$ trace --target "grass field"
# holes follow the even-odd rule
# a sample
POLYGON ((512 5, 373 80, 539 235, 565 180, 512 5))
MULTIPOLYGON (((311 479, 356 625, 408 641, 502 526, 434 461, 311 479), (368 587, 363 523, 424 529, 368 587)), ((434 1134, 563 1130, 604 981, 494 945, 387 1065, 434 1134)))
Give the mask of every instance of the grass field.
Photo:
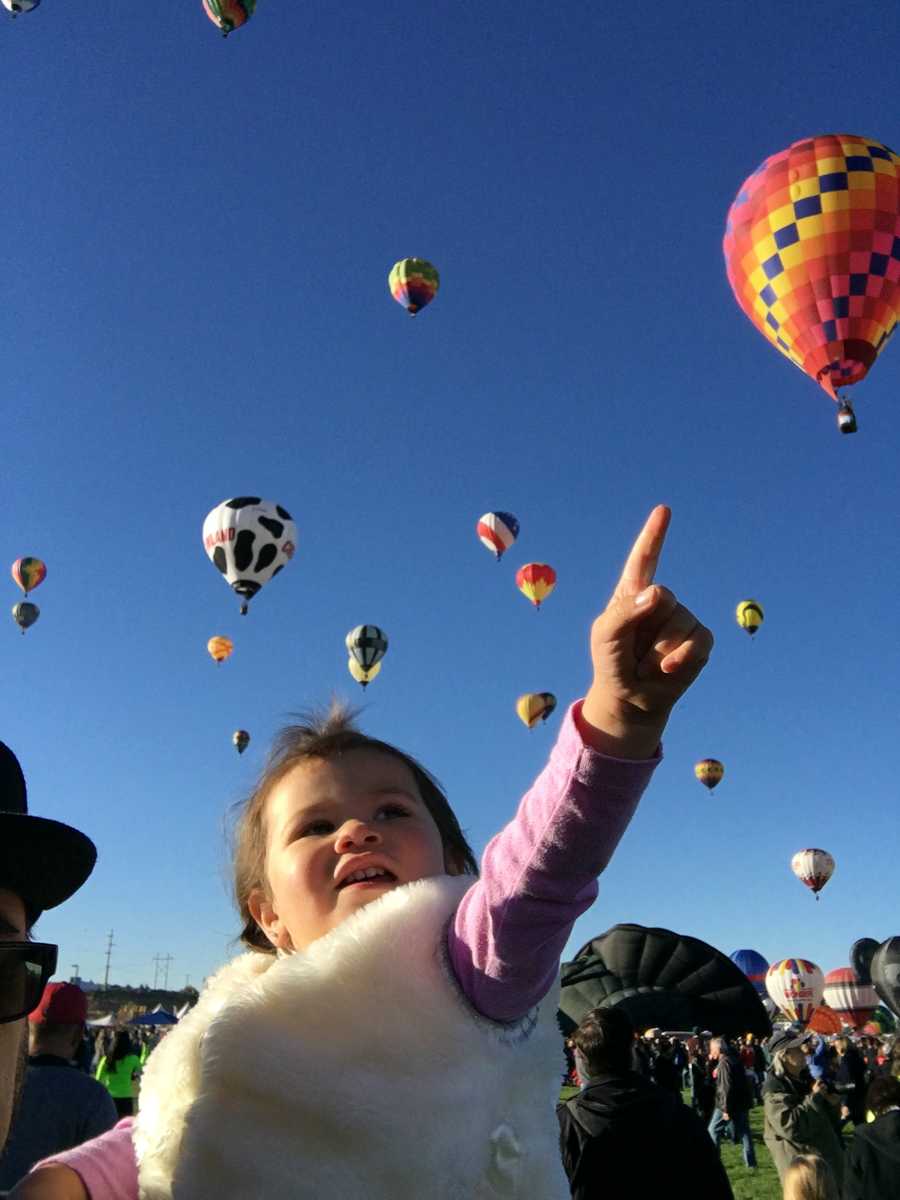
MULTIPOLYGON (((721 1146, 721 1157, 729 1176, 735 1200, 782 1200, 782 1193, 777 1172, 763 1140, 763 1108, 759 1105, 751 1111, 750 1122, 757 1162, 757 1170, 751 1171, 744 1166, 740 1146, 724 1140, 721 1146)), ((560 1099, 567 1099, 576 1092, 576 1088, 564 1088, 560 1099)), ((690 1105, 690 1094, 684 1092, 685 1101, 690 1105)))

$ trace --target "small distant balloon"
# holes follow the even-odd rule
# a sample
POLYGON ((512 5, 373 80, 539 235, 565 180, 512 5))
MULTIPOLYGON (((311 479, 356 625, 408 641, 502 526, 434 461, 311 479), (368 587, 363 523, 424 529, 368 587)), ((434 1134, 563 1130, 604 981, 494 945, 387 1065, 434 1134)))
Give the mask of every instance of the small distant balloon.
POLYGON ((754 636, 764 621, 764 613, 761 605, 756 600, 746 600, 739 603, 736 610, 736 619, 739 626, 747 632, 750 636, 754 636))
POLYGON ((404 306, 409 314, 413 316, 433 300, 440 286, 439 272, 428 260, 417 258, 407 258, 397 262, 390 271, 388 282, 392 296, 400 304, 404 306))
POLYGON ((14 17, 21 13, 32 11, 39 6, 41 0, 0 0, 4 8, 11 12, 14 17))
POLYGON ((557 578, 555 570, 547 564, 541 563, 530 563, 521 567, 518 571, 515 578, 517 587, 536 608, 540 608, 541 604, 553 590, 556 584, 557 578))
POLYGON ((18 603, 12 607, 12 616, 24 635, 25 631, 37 621, 40 615, 40 610, 37 605, 32 602, 24 601, 18 603))
POLYGON ((241 756, 249 744, 251 739, 249 733, 244 730, 236 730, 232 736, 232 741, 238 752, 241 756))
POLYGON ((203 0, 203 7, 206 14, 209 18, 222 32, 225 37, 235 29, 245 24, 253 15, 256 5, 256 0, 203 0))
POLYGON ((345 639, 345 644, 350 656, 348 667, 352 676, 365 688, 379 673, 382 660, 388 649, 388 637, 379 627, 372 625, 360 625, 349 632, 345 639))
POLYGON ((711 791, 720 783, 724 776, 725 770, 723 763, 713 758, 706 758, 695 764, 694 771, 697 780, 711 791))
POLYGON ((519 522, 513 514, 505 512, 487 512, 479 519, 476 525, 476 532, 483 545, 494 553, 498 562, 504 553, 517 539, 520 527, 519 522))
POLYGON ((222 636, 215 636, 210 638, 207 644, 207 651, 217 664, 227 660, 233 652, 234 647, 232 641, 228 637, 222 636))
POLYGON ((533 728, 538 721, 546 721, 555 709, 557 705, 557 699, 551 692, 525 694, 519 697, 516 703, 516 711, 519 717, 528 728, 533 728))
POLYGON ((17 559, 12 565, 11 570, 12 578, 26 596, 46 578, 47 571, 46 564, 39 558, 27 556, 17 559))
POLYGON ((796 877, 816 894, 817 901, 818 894, 829 880, 835 868, 835 861, 831 854, 819 848, 806 848, 795 853, 791 860, 791 868, 796 877))

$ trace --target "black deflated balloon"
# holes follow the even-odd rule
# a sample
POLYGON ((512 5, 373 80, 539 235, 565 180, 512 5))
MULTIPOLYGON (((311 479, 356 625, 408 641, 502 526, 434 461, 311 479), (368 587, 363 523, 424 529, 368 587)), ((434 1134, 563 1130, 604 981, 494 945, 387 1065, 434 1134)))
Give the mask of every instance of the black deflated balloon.
POLYGON ((875 938, 863 937, 854 942, 850 950, 850 963, 860 983, 865 984, 871 983, 871 965, 874 954, 878 950, 879 944, 875 938))
POLYGON ((876 991, 882 1001, 894 1015, 900 1018, 900 936, 894 936, 879 945, 871 961, 871 978, 876 991))
POLYGON ((687 1031, 696 1027, 728 1036, 750 1032, 765 1038, 771 1031, 771 1023, 759 995, 745 974, 724 954, 698 939, 658 928, 622 923, 584 945, 572 962, 563 964, 560 1021, 564 1033, 570 1034, 591 1008, 621 1006, 639 1031, 655 1026, 668 1031, 687 1031))

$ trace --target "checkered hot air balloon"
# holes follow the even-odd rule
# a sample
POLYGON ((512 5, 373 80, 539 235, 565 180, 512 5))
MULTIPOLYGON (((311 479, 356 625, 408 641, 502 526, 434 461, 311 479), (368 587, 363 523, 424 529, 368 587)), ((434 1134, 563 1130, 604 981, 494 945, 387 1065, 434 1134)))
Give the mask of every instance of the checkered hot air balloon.
POLYGON ((488 512, 481 516, 476 525, 476 533, 483 545, 494 553, 498 562, 518 537, 520 527, 517 519, 513 514, 505 512, 488 512))
POLYGON ((516 584, 519 589, 531 602, 538 610, 543 601, 554 589, 557 578, 555 570, 547 564, 539 563, 530 563, 521 567, 518 571, 515 578, 516 584))
POLYGON ((225 37, 235 29, 245 24, 253 16, 256 5, 256 0, 203 0, 203 7, 206 14, 209 18, 222 32, 225 37))
POLYGON ((396 262, 389 274, 389 288, 394 299, 406 308, 412 317, 435 298, 440 285, 438 269, 426 260, 418 258, 407 258, 396 262))
POLYGON ((837 389, 861 382, 894 332, 900 313, 900 157, 886 146, 867 138, 846 134, 828 134, 799 141, 766 159, 743 184, 729 211, 723 245, 728 278, 740 307, 772 344, 841 404, 838 423, 843 433, 856 429, 853 409, 837 389))
POLYGON ((345 644, 350 656, 348 663, 348 669, 353 677, 364 688, 377 676, 381 669, 381 662, 388 649, 388 637, 379 627, 372 625, 360 625, 349 632, 345 639, 345 644))
POLYGON ((771 965, 766 976, 766 986, 769 996, 780 1011, 793 1021, 806 1025, 822 1001, 824 990, 824 978, 819 966, 808 960, 790 958, 771 965))
POLYGON ((791 859, 791 868, 793 872, 801 882, 815 893, 818 901, 818 893, 823 888, 830 878, 835 868, 835 862, 831 854, 821 849, 815 848, 807 848, 797 852, 791 859))

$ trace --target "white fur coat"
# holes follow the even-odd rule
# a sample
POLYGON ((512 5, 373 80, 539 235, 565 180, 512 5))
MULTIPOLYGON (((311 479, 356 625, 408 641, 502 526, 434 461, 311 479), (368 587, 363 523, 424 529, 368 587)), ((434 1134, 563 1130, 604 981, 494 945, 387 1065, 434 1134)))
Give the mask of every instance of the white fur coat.
POLYGON ((529 1019, 507 1027, 476 1015, 460 992, 446 962, 445 930, 470 880, 439 877, 399 887, 367 905, 302 953, 279 959, 251 952, 234 959, 211 980, 196 1007, 165 1038, 146 1065, 135 1132, 141 1200, 287 1200, 295 1198, 355 1200, 563 1200, 570 1194, 560 1162, 555 1106, 562 1060, 553 993, 529 1019))

